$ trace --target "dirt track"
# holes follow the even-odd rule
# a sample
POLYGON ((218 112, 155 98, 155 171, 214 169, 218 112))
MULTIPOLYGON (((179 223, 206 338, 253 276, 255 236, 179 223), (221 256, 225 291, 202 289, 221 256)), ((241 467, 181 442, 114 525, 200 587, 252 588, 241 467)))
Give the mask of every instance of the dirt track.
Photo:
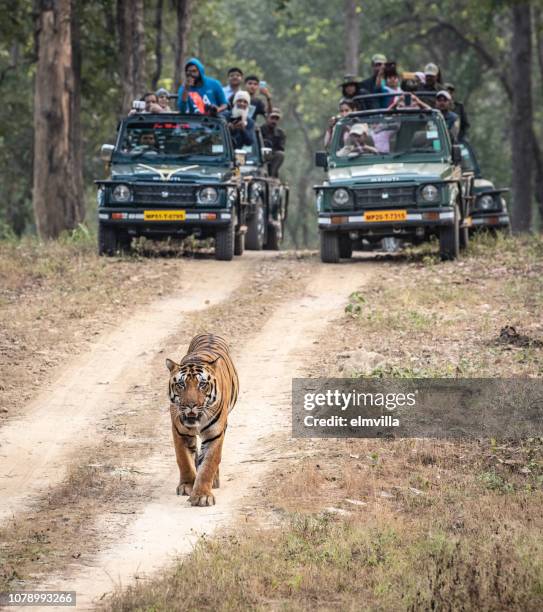
MULTIPOLYGON (((102 422, 125 410, 134 386, 151 387, 161 403, 156 409, 139 415, 150 431, 153 451, 147 456, 138 456, 137 452, 123 458, 123 469, 143 473, 143 480, 151 493, 133 515, 104 513, 97 522, 97 544, 90 560, 73 562, 71 569, 49 577, 40 587, 77 590, 79 609, 92 608, 92 602, 117 585, 127 585, 134 577, 149 574, 178 555, 189 551, 198 535, 212 532, 218 526, 232 520, 281 450, 281 442, 288 438, 290 425, 290 390, 292 377, 306 373, 313 351, 326 349, 314 343, 324 333, 329 322, 340 315, 349 293, 361 286, 374 269, 368 261, 336 266, 323 266, 314 261, 305 264, 310 274, 296 279, 286 300, 280 300, 262 325, 232 348, 241 379, 241 397, 230 418, 221 469, 222 488, 217 491, 217 505, 211 508, 192 509, 183 498, 175 496, 177 473, 170 437, 169 420, 164 390, 167 378, 163 363, 166 347, 176 345, 176 339, 190 337, 187 321, 196 311, 205 311, 219 304, 228 314, 229 301, 263 259, 280 267, 285 260, 251 252, 232 264, 207 260, 190 262, 193 280, 185 283, 180 294, 161 299, 139 312, 110 335, 100 338, 86 356, 75 359, 64 375, 33 401, 22 417, 11 421, 0 433, 0 521, 32 508, 33 500, 51 486, 61 483, 66 475, 66 466, 77 462, 79 454, 103 441, 102 422)), ((208 330, 221 333, 221 328, 208 330)))

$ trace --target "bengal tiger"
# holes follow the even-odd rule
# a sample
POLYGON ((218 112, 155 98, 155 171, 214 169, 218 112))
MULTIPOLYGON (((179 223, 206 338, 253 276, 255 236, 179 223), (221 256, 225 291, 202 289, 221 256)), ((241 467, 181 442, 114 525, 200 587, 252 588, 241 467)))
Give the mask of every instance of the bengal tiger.
POLYGON ((212 334, 201 334, 194 337, 189 346, 188 351, 179 364, 167 358, 166 365, 170 372, 169 385, 170 410, 175 451, 180 474, 179 484, 176 489, 177 495, 188 495, 191 506, 208 506, 216 504, 212 489, 219 487, 219 467, 227 423, 228 415, 234 406, 238 396, 239 382, 237 372, 230 356, 227 344, 223 338, 212 334), (200 452, 197 448, 197 435, 201 441, 200 452))

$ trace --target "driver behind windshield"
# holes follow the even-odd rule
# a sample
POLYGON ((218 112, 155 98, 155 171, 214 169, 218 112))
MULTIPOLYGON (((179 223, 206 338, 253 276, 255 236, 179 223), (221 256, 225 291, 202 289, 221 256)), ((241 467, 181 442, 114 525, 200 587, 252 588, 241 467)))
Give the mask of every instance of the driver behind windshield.
POLYGON ((337 157, 357 157, 363 154, 377 154, 378 150, 375 148, 373 139, 369 134, 369 129, 367 124, 363 123, 357 123, 351 127, 347 140, 347 144, 337 152, 337 157))
POLYGON ((145 130, 140 133, 137 143, 128 151, 132 154, 159 153, 159 146, 155 134, 153 130, 145 130))

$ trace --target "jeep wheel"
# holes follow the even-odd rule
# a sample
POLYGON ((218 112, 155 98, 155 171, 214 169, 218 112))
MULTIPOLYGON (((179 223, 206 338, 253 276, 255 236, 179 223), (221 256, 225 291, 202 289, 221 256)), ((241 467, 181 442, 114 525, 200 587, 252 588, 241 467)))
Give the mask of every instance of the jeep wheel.
POLYGON ((246 235, 245 233, 236 233, 234 240, 234 255, 238 256, 242 255, 245 249, 246 235))
POLYGON ((116 228, 100 223, 98 224, 98 253, 101 257, 102 255, 113 256, 119 249, 118 233, 116 228))
POLYGON ((273 250, 277 251, 281 249, 280 248, 281 234, 279 228, 273 223, 268 223, 267 234, 267 239, 264 248, 267 250, 273 250))
POLYGON ((469 243, 469 229, 468 227, 464 227, 459 229, 459 246, 460 250, 463 250, 467 248, 469 243))
POLYGON ((215 236, 215 260, 232 261, 234 254, 235 230, 235 222, 233 218, 228 226, 218 231, 215 236))
POLYGON ((257 202, 254 213, 248 222, 248 227, 245 239, 246 244, 245 245, 248 250, 262 250, 265 240, 265 232, 266 228, 264 208, 262 202, 257 202))
POLYGON ((339 235, 335 232, 320 231, 320 249, 321 261, 324 263, 338 263, 340 258, 339 235))
POLYGON ((452 225, 442 226, 440 229, 439 239, 440 245, 440 256, 441 260, 453 260, 457 258, 459 253, 459 219, 458 208, 455 206, 454 213, 454 222, 452 225))
POLYGON ((340 258, 349 259, 352 257, 353 248, 352 247, 352 242, 349 236, 345 234, 339 236, 339 254, 340 258))

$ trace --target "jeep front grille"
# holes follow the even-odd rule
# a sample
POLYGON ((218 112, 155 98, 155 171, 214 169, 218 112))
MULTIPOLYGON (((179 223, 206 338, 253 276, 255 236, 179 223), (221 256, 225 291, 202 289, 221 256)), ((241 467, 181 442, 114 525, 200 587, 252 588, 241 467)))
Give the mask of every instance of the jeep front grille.
POLYGON ((378 208, 388 208, 398 206, 412 206, 416 204, 416 187, 412 186, 403 186, 405 187, 354 188, 354 199, 355 209, 378 208))
POLYGON ((196 200, 195 188, 191 186, 179 184, 162 184, 153 185, 142 185, 132 184, 133 194, 133 202, 137 205, 146 205, 155 206, 174 205, 172 206, 195 204, 196 200))

